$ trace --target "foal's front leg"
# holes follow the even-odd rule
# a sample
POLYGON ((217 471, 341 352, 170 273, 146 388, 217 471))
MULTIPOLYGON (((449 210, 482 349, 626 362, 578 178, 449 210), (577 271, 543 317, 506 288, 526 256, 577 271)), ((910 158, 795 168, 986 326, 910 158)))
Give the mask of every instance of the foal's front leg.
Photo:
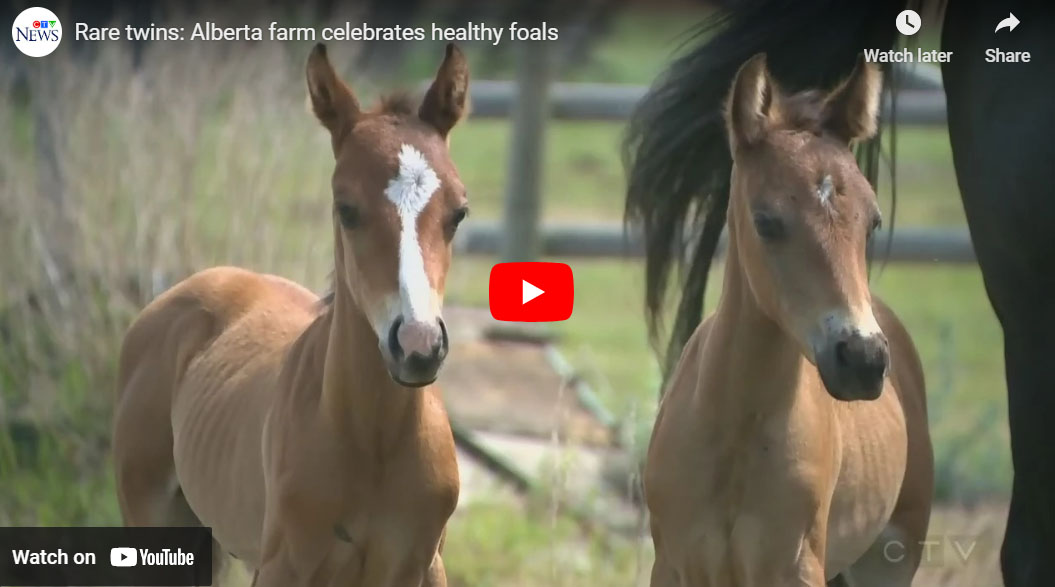
POLYGON ((421 587, 447 587, 447 582, 444 565, 440 553, 437 552, 429 568, 424 581, 421 587))
POLYGON ((273 560, 265 563, 255 572, 251 587, 294 587, 299 585, 295 574, 291 566, 278 560, 273 560))
POLYGON ((440 553, 436 552, 430 562, 426 564, 421 557, 409 557, 399 562, 377 559, 367 559, 366 567, 362 577, 362 587, 446 587, 447 583, 445 571, 440 553))
POLYGON ((655 561, 651 572, 650 581, 650 587, 679 587, 680 583, 677 575, 675 571, 665 560, 661 553, 657 552, 655 561))
POLYGON ((446 527, 444 527, 435 553, 422 584, 422 587, 447 587, 447 582, 444 564, 442 558, 442 553, 444 548, 446 536, 446 527))
POLYGON ((320 580, 327 583, 333 579, 333 572, 357 575, 362 561, 354 556, 345 561, 344 569, 337 569, 332 566, 335 540, 332 534, 325 531, 325 527, 307 515, 300 515, 298 525, 289 521, 299 519, 290 515, 276 516, 265 522, 262 559, 254 577, 252 587, 317 587, 320 580))
POLYGON ((826 587, 824 564, 822 560, 811 552, 804 554, 798 568, 798 572, 797 581, 791 584, 797 587, 826 587))

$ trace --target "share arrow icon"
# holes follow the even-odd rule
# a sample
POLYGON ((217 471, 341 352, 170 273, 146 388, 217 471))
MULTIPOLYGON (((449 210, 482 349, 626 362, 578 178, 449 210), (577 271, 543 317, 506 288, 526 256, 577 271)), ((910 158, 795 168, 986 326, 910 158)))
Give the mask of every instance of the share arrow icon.
POLYGON ((1006 18, 1000 21, 996 28, 994 32, 998 32, 1005 27, 1008 28, 1009 32, 1014 30, 1020 23, 1020 21, 1013 13, 1009 13, 1009 17, 1006 18))

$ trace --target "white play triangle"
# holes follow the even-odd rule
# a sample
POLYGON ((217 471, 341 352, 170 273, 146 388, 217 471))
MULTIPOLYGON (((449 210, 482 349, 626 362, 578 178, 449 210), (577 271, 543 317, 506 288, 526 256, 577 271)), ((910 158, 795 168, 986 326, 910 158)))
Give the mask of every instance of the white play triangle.
POLYGON ((522 280, 522 304, 525 304, 543 294, 545 291, 539 288, 525 280, 522 280))

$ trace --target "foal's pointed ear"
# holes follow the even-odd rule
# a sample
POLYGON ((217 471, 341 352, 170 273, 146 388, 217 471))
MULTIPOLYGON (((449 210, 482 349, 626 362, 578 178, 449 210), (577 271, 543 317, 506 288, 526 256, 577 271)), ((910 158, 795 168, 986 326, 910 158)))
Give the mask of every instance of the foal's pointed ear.
POLYGON ((777 98, 777 87, 767 71, 765 54, 757 54, 742 65, 736 75, 727 101, 726 122, 731 151, 735 153, 738 148, 755 144, 763 137, 769 126, 777 98))
POLYGON ((851 75, 825 99, 824 127, 833 134, 848 143, 869 139, 876 134, 878 127, 878 119, 882 81, 882 76, 878 67, 865 61, 864 57, 860 56, 851 75))
POLYGON ((335 139, 353 126, 360 115, 360 105, 351 90, 337 75, 328 58, 326 46, 319 42, 313 49, 308 59, 306 69, 307 84, 313 111, 318 119, 335 139))
POLYGON ((467 109, 469 77, 468 63, 464 55, 456 45, 451 43, 447 45, 444 60, 440 66, 435 79, 428 90, 419 109, 419 118, 437 129, 444 138, 464 115, 467 109))

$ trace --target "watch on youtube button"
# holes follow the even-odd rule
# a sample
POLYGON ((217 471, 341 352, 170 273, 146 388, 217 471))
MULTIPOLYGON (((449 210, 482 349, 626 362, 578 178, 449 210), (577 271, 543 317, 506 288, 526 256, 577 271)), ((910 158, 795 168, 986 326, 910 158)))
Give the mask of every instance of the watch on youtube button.
POLYGON ((489 284, 489 306, 493 318, 500 321, 535 322, 563 321, 571 316, 574 305, 574 282, 572 270, 567 264, 551 262, 496 263, 491 270, 489 284))

